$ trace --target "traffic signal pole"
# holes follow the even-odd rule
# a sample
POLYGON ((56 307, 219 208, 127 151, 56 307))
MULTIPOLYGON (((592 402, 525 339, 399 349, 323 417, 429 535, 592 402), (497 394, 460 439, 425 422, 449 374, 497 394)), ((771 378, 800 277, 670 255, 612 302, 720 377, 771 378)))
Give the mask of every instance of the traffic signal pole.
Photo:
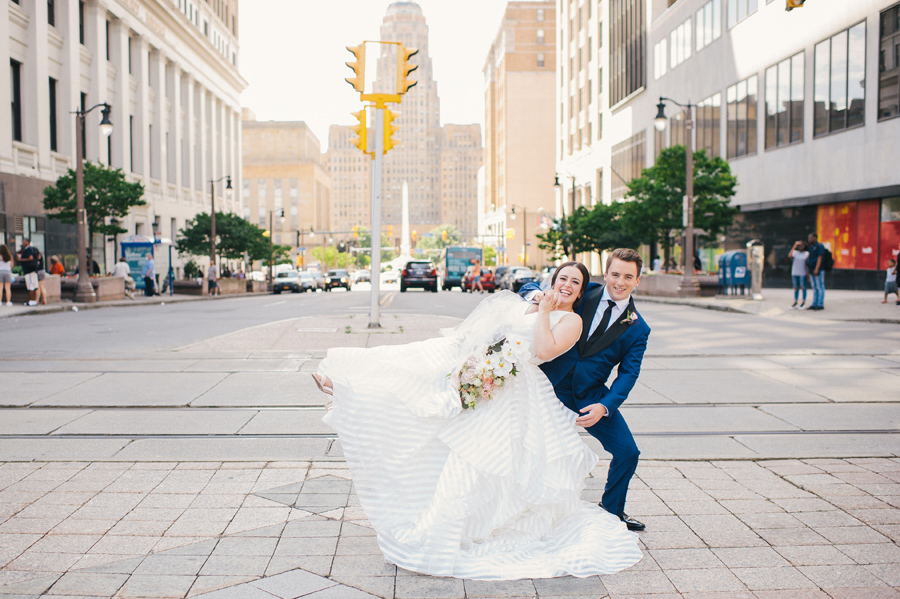
POLYGON ((384 130, 384 108, 375 106, 375 132, 374 161, 372 173, 371 198, 371 287, 369 328, 380 328, 380 289, 381 255, 381 215, 382 193, 382 173, 384 130))

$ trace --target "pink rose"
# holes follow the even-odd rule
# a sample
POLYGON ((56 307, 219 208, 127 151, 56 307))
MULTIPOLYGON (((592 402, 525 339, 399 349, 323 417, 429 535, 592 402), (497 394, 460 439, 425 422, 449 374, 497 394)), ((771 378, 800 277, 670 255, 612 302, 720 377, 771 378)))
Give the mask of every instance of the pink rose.
POLYGON ((481 395, 484 400, 490 400, 491 398, 491 390, 485 387, 482 387, 480 391, 481 395))

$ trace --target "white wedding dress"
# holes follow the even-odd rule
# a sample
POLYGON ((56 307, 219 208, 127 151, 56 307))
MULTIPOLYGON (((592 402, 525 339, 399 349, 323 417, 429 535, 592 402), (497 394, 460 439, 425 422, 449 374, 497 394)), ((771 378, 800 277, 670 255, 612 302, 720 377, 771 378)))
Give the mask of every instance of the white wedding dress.
MULTIPOLYGON (((447 375, 458 369, 468 355, 513 332, 533 344, 537 314, 525 315, 526 303, 507 291, 485 299, 459 327, 442 331, 443 337, 405 345, 370 348, 337 348, 329 350, 318 371, 334 381, 334 404, 323 420, 337 431, 362 507, 373 526, 385 559, 403 568, 424 574, 482 580, 504 580, 609 574, 631 566, 642 558, 635 533, 629 532, 623 522, 596 505, 579 499, 585 480, 598 458, 578 435, 574 422, 576 415, 561 405, 535 359, 522 365, 490 401, 479 403, 475 409, 462 409, 458 391, 447 375)), ((566 313, 552 312, 551 327, 566 313)))

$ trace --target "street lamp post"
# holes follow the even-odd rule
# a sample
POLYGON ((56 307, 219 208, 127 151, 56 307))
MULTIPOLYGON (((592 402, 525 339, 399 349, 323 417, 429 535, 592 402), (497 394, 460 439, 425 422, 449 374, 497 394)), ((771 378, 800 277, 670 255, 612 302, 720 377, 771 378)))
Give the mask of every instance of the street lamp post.
POLYGON ((210 180, 211 198, 211 221, 210 244, 210 257, 211 265, 216 265, 216 217, 215 204, 214 187, 216 183, 226 179, 226 192, 232 189, 231 175, 226 175, 215 180, 210 180))
POLYGON ((684 215, 685 236, 684 243, 684 273, 679 289, 679 296, 698 296, 700 289, 693 267, 694 241, 693 226, 694 222, 693 209, 693 143, 692 136, 693 122, 692 113, 694 105, 690 103, 682 104, 669 98, 660 97, 657 114, 654 120, 654 127, 661 132, 665 130, 668 120, 665 114, 665 102, 669 101, 685 109, 686 115, 685 151, 686 157, 684 215))
MULTIPOLYGON (((559 180, 559 176, 558 173, 555 177, 554 187, 560 187, 561 193, 560 202, 561 218, 562 243, 564 255, 568 259, 569 249, 567 238, 567 225, 565 209, 565 199, 563 194, 562 196, 563 187, 559 180)), ((572 214, 574 214, 575 208, 575 177, 571 176, 572 185, 571 190, 572 214)))
POLYGON ((79 269, 79 273, 74 301, 84 303, 92 303, 98 301, 90 280, 91 265, 87 265, 86 230, 87 218, 84 204, 83 139, 83 128, 86 115, 96 108, 101 107, 102 118, 100 125, 100 131, 106 138, 112 134, 113 125, 109 119, 111 106, 105 102, 96 105, 86 110, 76 110, 76 161, 76 239, 79 269))
POLYGON ((522 266, 527 266, 527 229, 526 231, 527 223, 527 208, 522 206, 515 205, 511 205, 511 213, 510 217, 512 221, 517 218, 516 212, 516 208, 520 208, 522 210, 523 218, 522 217, 523 235, 522 260, 522 266))
MULTIPOLYGON (((274 236, 273 223, 273 217, 276 210, 271 210, 269 213, 269 268, 269 283, 274 290, 274 279, 273 275, 274 263, 274 253, 273 240, 274 236)), ((283 226, 284 220, 284 210, 280 209, 280 222, 283 226)))

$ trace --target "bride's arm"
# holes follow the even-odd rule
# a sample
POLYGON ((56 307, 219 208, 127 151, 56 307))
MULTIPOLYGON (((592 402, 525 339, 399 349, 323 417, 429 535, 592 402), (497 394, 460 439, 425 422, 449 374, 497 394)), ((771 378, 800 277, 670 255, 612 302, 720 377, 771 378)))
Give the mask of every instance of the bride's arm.
POLYGON ((551 329, 549 319, 550 313, 556 302, 546 295, 538 307, 538 316, 535 331, 535 354, 541 361, 550 361, 570 349, 578 339, 582 330, 582 322, 580 316, 574 313, 566 315, 551 329))

